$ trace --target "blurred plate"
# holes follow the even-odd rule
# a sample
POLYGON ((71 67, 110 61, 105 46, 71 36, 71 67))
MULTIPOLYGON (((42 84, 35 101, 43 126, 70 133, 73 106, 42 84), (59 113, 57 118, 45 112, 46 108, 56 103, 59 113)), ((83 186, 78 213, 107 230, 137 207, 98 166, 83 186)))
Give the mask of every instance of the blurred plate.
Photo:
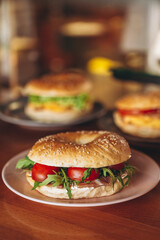
POLYGON ((160 148, 160 138, 143 138, 130 135, 121 131, 114 123, 112 114, 114 113, 112 112, 108 112, 108 114, 100 119, 99 119, 98 123, 100 128, 110 131, 115 132, 124 137, 130 144, 134 146, 148 148, 146 147, 153 148, 160 148))
POLYGON ((95 102, 94 106, 92 111, 84 116, 74 121, 70 122, 66 124, 54 123, 44 123, 36 121, 34 121, 27 117, 24 112, 25 105, 27 104, 27 98, 24 98, 22 97, 15 100, 9 102, 0 106, 0 119, 4 121, 9 123, 14 124, 25 127, 44 128, 46 129, 49 128, 63 127, 67 126, 80 124, 85 123, 87 122, 103 116, 106 114, 106 110, 104 106, 100 103, 99 102, 95 102))
POLYGON ((72 207, 87 207, 108 205, 115 204, 128 201, 134 199, 143 195, 152 190, 158 183, 160 179, 160 171, 159 167, 155 161, 147 155, 140 152, 132 149, 132 156, 129 163, 136 167, 137 170, 128 187, 125 188, 121 191, 111 196, 105 197, 86 199, 76 199, 78 200, 70 199, 59 199, 48 197, 42 194, 37 191, 32 191, 32 188, 27 181, 25 173, 20 170, 15 168, 17 161, 26 155, 29 152, 27 151, 22 152, 15 156, 7 162, 3 168, 2 173, 2 178, 6 186, 13 192, 23 198, 36 202, 51 205, 63 206, 72 207))

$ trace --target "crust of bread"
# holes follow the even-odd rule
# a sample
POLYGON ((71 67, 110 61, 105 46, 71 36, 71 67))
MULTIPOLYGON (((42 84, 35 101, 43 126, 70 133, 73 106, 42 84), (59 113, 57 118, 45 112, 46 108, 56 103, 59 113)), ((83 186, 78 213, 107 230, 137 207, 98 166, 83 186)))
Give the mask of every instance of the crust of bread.
POLYGON ((96 168, 113 165, 123 162, 129 159, 131 155, 131 151, 127 141, 121 136, 115 133, 106 131, 78 131, 72 132, 60 133, 44 137, 37 141, 33 146, 28 155, 29 158, 35 162, 42 164, 53 166, 66 167, 77 167, 96 168))
POLYGON ((160 129, 147 126, 137 126, 133 124, 129 123, 127 123, 123 120, 123 116, 122 116, 117 112, 119 111, 115 111, 113 115, 114 122, 122 131, 131 135, 140 137, 145 138, 156 138, 160 137, 160 129))
POLYGON ((70 96, 75 96, 79 94, 88 92, 92 89, 92 84, 90 80, 85 76, 80 73, 76 72, 66 72, 58 74, 46 75, 38 79, 34 79, 27 83, 24 89, 24 94, 29 95, 46 96, 51 97, 70 96))
POLYGON ((37 108, 35 104, 35 107, 34 104, 30 104, 28 103, 25 108, 25 114, 30 118, 36 121, 46 123, 62 123, 64 124, 69 123, 80 118, 84 116, 92 110, 93 106, 94 105, 90 102, 87 104, 86 104, 85 108, 82 110, 71 108, 73 109, 68 109, 64 110, 61 112, 56 111, 43 108, 37 108))
POLYGON ((115 105, 118 109, 129 110, 137 109, 140 110, 151 109, 155 109, 160 108, 160 92, 148 92, 150 93, 146 93, 132 94, 126 95, 118 100, 115 105))
MULTIPOLYGON (((105 185, 101 185, 94 187, 91 185, 90 187, 90 184, 86 184, 89 186, 79 188, 77 187, 71 187, 71 198, 74 199, 89 198, 100 197, 109 196, 114 194, 120 191, 122 187, 121 183, 118 181, 117 180, 114 184, 114 189, 112 183, 109 183, 105 185)), ((50 184, 51 185, 41 186, 37 187, 36 190, 42 194, 46 196, 54 198, 69 199, 66 189, 62 187, 63 188, 54 187, 50 184)), ((33 187, 35 182, 32 178, 27 172, 26 174, 26 178, 30 185, 33 187)))

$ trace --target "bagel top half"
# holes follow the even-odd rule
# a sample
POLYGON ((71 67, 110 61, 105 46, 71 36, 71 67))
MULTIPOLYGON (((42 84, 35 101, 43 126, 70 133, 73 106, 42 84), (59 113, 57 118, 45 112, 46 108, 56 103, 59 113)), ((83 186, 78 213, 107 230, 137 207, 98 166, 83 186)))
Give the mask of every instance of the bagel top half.
POLYGON ((46 75, 40 78, 31 80, 31 81, 27 83, 24 90, 24 94, 28 95, 32 95, 52 97, 60 97, 75 96, 82 93, 87 93, 91 90, 92 86, 91 81, 85 76, 81 73, 75 71, 69 72, 70 71, 66 72, 62 72, 64 73, 46 75))
POLYGON ((69 132, 52 135, 42 138, 35 143, 29 153, 28 156, 31 160, 38 163, 52 166, 67 167, 77 167, 92 168, 96 168, 118 164, 125 161, 129 159, 131 155, 131 151, 129 146, 126 140, 122 137, 115 133, 106 131, 79 131, 75 132, 69 132))
POLYGON ((160 92, 151 92, 147 93, 148 92, 144 93, 137 93, 126 95, 121 98, 116 102, 116 106, 118 109, 129 110, 133 110, 135 109, 140 110, 155 109, 160 108, 160 92))

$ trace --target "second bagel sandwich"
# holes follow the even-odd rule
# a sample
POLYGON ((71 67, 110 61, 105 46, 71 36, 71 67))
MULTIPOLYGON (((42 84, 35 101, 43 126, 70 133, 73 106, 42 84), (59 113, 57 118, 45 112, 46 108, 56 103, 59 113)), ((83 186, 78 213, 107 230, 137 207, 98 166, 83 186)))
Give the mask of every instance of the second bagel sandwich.
POLYGON ((118 100, 117 99, 116 106, 117 110, 114 112, 113 117, 115 124, 124 132, 134 136, 145 138, 156 138, 160 137, 160 93, 158 90, 157 92, 135 93, 124 96, 118 100))
POLYGON ((126 140, 122 137, 115 133, 106 131, 78 131, 72 132, 60 133, 44 137, 38 140, 33 146, 26 157, 18 161, 16 168, 21 169, 26 169, 26 177, 28 181, 34 189, 47 196, 55 198, 70 199, 90 198, 97 197, 108 196, 120 191, 123 187, 128 186, 130 180, 134 172, 134 168, 127 163, 127 161, 131 156, 131 150, 126 140))
POLYGON ((27 83, 24 89, 24 94, 28 96, 28 102, 25 107, 25 114, 31 119, 39 122, 50 123, 64 123, 62 124, 70 123, 84 116, 92 111, 93 106, 93 102, 90 96, 90 92, 92 88, 92 84, 91 80, 87 78, 84 74, 74 71, 66 71, 62 73, 53 74, 49 74, 37 79, 32 80, 27 83))

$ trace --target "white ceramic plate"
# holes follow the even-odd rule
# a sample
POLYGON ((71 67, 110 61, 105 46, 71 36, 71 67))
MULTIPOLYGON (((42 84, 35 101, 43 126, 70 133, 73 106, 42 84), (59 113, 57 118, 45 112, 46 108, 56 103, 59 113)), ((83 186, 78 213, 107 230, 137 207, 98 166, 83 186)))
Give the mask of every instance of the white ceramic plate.
POLYGON ((95 102, 92 111, 78 119, 68 123, 46 123, 35 121, 34 121, 26 116, 24 112, 24 109, 27 103, 27 98, 21 97, 19 98, 11 101, 2 105, 0 105, 0 119, 6 122, 24 127, 35 128, 54 129, 54 128, 63 127, 80 124, 88 122, 101 117, 105 115, 107 111, 105 107, 99 102, 95 102))
POLYGON ((16 164, 18 160, 26 155, 28 151, 25 151, 17 155, 8 161, 4 167, 2 171, 2 178, 6 186, 12 191, 16 194, 20 196, 29 200, 41 203, 60 206, 79 207, 83 207, 100 206, 114 204, 124 202, 141 196, 153 189, 158 183, 160 179, 160 170, 158 165, 153 159, 146 155, 136 150, 132 150, 132 158, 130 159, 130 163, 135 166, 138 170, 132 180, 129 186, 125 188, 120 192, 108 197, 95 198, 91 199, 70 200, 60 199, 55 199, 48 197, 44 196, 35 190, 31 190, 31 186, 28 183, 25 178, 25 173, 20 173, 23 171, 15 169, 16 164))

